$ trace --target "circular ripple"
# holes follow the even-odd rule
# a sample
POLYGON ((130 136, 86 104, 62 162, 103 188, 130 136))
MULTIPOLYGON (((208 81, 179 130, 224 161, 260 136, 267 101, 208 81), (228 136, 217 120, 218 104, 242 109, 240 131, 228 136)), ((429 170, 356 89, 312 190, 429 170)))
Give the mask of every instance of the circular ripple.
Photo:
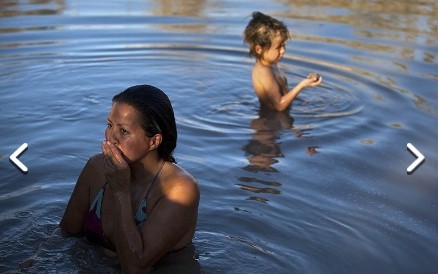
POLYGON ((319 87, 307 89, 300 93, 300 94, 294 105, 292 112, 293 116, 298 117, 312 117, 319 118, 347 116, 357 114, 362 110, 363 106, 359 98, 354 94, 352 90, 346 90, 341 87, 334 86, 334 87, 324 83, 319 87))
POLYGON ((26 219, 32 216, 33 215, 31 211, 22 211, 15 213, 15 217, 19 219, 26 219))

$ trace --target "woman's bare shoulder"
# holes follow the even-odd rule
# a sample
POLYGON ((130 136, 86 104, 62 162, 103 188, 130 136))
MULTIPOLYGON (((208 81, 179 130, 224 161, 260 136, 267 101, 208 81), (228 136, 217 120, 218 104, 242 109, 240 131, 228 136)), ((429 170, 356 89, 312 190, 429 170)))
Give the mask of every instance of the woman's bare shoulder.
POLYGON ((102 165, 104 164, 103 159, 103 155, 102 153, 98 153, 90 157, 87 164, 92 164, 90 165, 97 166, 102 165))
POLYGON ((198 201, 200 196, 198 183, 194 177, 188 172, 177 164, 171 164, 168 172, 163 179, 165 187, 164 188, 164 194, 170 198, 185 199, 198 201))
POLYGON ((105 165, 103 159, 103 155, 101 152, 90 157, 85 166, 81 175, 79 179, 87 182, 87 183, 92 190, 92 192, 96 192, 94 191, 99 188, 104 184, 105 180, 104 173, 105 165))

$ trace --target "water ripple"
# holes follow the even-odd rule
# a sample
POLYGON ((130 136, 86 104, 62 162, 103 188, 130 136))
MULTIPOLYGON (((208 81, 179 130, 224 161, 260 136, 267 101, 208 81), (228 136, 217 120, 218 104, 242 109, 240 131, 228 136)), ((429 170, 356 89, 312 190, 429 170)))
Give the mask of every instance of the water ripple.
POLYGON ((84 241, 71 238, 63 243, 44 244, 58 222, 81 168, 91 154, 98 152, 113 94, 132 84, 145 83, 156 85, 168 93, 175 110, 179 134, 177 159, 195 175, 202 189, 199 224, 194 240, 204 272, 315 272, 388 272, 388 264, 394 272, 430 272, 435 268, 437 239, 435 164, 436 160, 434 128, 438 107, 434 99, 437 81, 436 4, 431 0, 420 3, 403 1, 388 5, 380 1, 315 1, 293 0, 277 1, 185 1, 183 6, 165 1, 111 1, 103 3, 68 1, 10 1, 0 4, 0 80, 2 131, 0 217, 1 224, 0 267, 15 271, 18 262, 40 248, 43 253, 32 272, 121 272, 84 241), (321 86, 302 90, 290 113, 265 114, 259 111, 259 103, 252 89, 251 70, 254 60, 248 57, 246 45, 242 44, 242 32, 251 12, 248 7, 263 10, 283 19, 294 34, 281 65, 292 87, 310 72, 318 72, 325 79, 321 86), (406 142, 414 140, 429 146, 428 159, 415 177, 406 176, 405 171, 410 155, 406 155, 406 142), (17 177, 15 167, 8 169, 7 157, 17 141, 23 139, 29 141, 31 149, 22 157, 32 170, 26 177, 17 177))

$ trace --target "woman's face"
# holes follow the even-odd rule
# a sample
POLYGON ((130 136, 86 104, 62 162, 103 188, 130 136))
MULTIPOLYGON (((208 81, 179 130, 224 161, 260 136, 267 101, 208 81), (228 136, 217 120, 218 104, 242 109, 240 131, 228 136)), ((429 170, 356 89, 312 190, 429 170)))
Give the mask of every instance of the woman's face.
POLYGON ((120 151, 125 160, 128 164, 142 159, 146 156, 150 149, 150 139, 142 127, 140 121, 140 112, 133 107, 127 104, 115 102, 112 106, 108 119, 105 134, 106 139, 115 145, 120 151))

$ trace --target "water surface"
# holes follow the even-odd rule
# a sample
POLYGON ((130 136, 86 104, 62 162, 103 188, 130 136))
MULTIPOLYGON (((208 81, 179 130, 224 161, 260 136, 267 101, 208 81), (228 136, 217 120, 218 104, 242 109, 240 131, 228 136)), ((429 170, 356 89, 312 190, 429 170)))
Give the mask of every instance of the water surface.
POLYGON ((201 270, 205 273, 395 273, 433 273, 436 268, 438 239, 437 132, 438 102, 436 98, 438 79, 438 4, 433 0, 388 2, 382 1, 237 1, 62 1, 8 1, 0 2, 0 264, 0 271, 18 271, 19 262, 38 253, 30 272, 86 272, 117 273, 118 268, 83 239, 55 240, 51 235, 60 220, 79 173, 89 157, 99 151, 112 96, 129 86, 142 83, 156 85, 168 93, 175 109, 179 134, 178 146, 175 155, 179 163, 197 178, 202 192, 199 221, 194 241, 201 270), (252 64, 242 40, 242 32, 255 9, 285 21, 293 35, 281 64, 290 84, 296 83, 310 72, 316 71, 325 78, 322 86, 302 92, 290 113, 261 113, 253 91, 250 76, 252 64), (25 141, 30 147, 19 159, 29 167, 29 174, 22 174, 8 160, 10 154, 25 141), (426 156, 426 161, 410 176, 405 169, 415 158, 405 148, 410 141, 426 156))

